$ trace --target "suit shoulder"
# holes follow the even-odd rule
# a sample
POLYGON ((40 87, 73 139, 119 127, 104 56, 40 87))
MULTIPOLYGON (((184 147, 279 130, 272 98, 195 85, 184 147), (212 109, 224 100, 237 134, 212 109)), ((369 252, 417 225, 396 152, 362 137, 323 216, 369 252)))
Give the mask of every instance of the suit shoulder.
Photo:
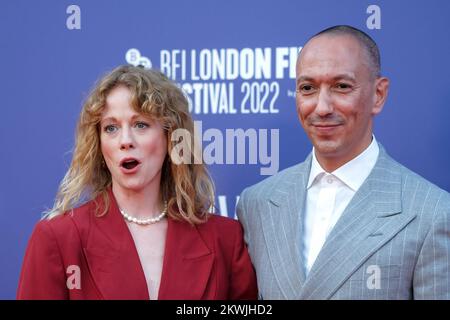
POLYGON ((415 172, 411 170, 394 160, 396 168, 400 173, 402 178, 402 198, 404 203, 408 203, 414 206, 420 206, 427 210, 420 210, 426 214, 428 212, 433 212, 435 213, 444 211, 446 214, 450 214, 450 194, 446 191, 436 185, 415 172))
POLYGON ((52 255, 59 253, 63 255, 74 246, 78 246, 79 242, 79 238, 78 233, 70 217, 66 215, 62 215, 49 219, 39 221, 35 226, 31 235, 28 246, 30 250, 40 253, 45 252, 45 254, 52 255))
POLYGON ((90 221, 90 217, 93 213, 95 209, 95 204, 94 206, 93 201, 90 201, 78 207, 68 211, 62 214, 52 218, 46 218, 42 220, 37 224, 36 228, 47 230, 47 232, 51 231, 57 238, 62 238, 66 239, 70 237, 75 236, 79 234, 79 229, 88 229, 90 221))
POLYGON ((217 243, 226 243, 230 245, 234 243, 238 239, 243 239, 243 234, 242 227, 239 221, 228 217, 224 217, 219 215, 211 214, 206 222, 201 224, 197 225, 197 228, 204 238, 217 243))
POLYGON ((446 191, 441 188, 423 177, 417 173, 411 170, 400 164, 399 165, 400 169, 402 173, 404 187, 409 188, 414 188, 424 190, 428 190, 430 194, 433 194, 441 196, 443 200, 450 200, 450 194, 446 191))
POLYGON ((239 229, 240 228, 240 224, 237 220, 227 217, 222 216, 215 214, 210 214, 206 223, 199 225, 206 229, 213 229, 219 233, 223 233, 229 231, 235 231, 239 229))
POLYGON ((300 163, 282 170, 276 174, 265 179, 253 185, 246 188, 243 193, 245 192, 249 196, 257 194, 269 194, 281 184, 286 180, 286 178, 294 175, 298 175, 300 180, 300 175, 305 174, 309 174, 309 168, 306 161, 301 163, 300 163))

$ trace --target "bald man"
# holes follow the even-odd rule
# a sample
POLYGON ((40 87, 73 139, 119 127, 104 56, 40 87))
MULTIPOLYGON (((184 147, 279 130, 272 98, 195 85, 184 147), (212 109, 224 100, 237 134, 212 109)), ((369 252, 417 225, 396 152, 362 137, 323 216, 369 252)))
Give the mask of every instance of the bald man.
POLYGON ((242 222, 251 258, 256 270, 260 299, 450 299, 450 195, 393 160, 373 135, 373 118, 382 111, 388 93, 389 79, 380 75, 380 55, 376 43, 366 33, 350 26, 334 26, 313 36, 306 44, 298 57, 296 69, 296 103, 299 120, 314 148, 305 161, 281 172, 243 191, 237 209, 238 218, 242 222))

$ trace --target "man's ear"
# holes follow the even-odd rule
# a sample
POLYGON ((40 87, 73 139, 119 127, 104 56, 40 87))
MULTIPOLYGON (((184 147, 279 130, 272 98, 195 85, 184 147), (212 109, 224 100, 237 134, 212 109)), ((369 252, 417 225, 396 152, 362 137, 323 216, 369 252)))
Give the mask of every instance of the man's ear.
POLYGON ((374 97, 375 101, 374 106, 372 110, 372 115, 376 115, 380 113, 382 110, 386 100, 388 94, 389 86, 389 79, 385 77, 378 77, 375 81, 375 93, 374 97))

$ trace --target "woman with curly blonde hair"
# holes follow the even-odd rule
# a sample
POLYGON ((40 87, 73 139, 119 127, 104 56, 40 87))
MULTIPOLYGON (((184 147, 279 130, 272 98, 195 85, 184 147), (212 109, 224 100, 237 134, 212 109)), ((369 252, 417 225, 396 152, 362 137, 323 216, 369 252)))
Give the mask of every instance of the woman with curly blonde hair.
POLYGON ((253 267, 247 252, 239 222, 208 213, 214 202, 214 188, 206 169, 190 146, 194 130, 186 99, 181 90, 161 72, 132 66, 120 66, 103 77, 92 91, 82 109, 77 128, 75 147, 70 167, 60 185, 54 206, 35 227, 25 255, 17 295, 18 299, 256 299, 256 281, 253 267), (181 137, 173 133, 180 129, 188 134, 181 137))

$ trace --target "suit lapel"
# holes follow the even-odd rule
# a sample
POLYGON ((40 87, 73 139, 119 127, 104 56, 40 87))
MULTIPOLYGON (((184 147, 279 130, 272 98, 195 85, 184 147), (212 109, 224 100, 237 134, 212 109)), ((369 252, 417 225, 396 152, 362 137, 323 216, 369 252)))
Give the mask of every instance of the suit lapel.
MULTIPOLYGON (((90 228, 86 244, 82 249, 88 264, 89 271, 98 290, 105 299, 149 299, 147 286, 145 277, 133 239, 124 220, 120 214, 116 201, 110 189, 108 193, 110 201, 110 207, 107 213, 101 217, 96 217, 92 213, 91 218, 90 228)), ((95 200, 102 205, 104 204, 100 197, 95 200)))
MULTIPOLYGON (((82 250, 88 264, 88 268, 96 287, 104 299, 149 299, 147 283, 132 236, 125 222, 120 213, 116 202, 111 190, 109 190, 110 208, 107 214, 101 217, 91 216, 91 225, 86 244, 82 250)), ((168 219, 168 224, 162 272, 158 299, 202 299, 213 267, 214 256, 201 237, 197 228, 185 223, 168 219)), ((101 199, 97 197, 96 201, 103 205, 101 199)))
POLYGON ((308 174, 311 160, 309 156, 305 162, 297 166, 296 170, 291 175, 283 177, 283 180, 278 183, 272 191, 267 204, 268 208, 267 213, 261 216, 263 229, 264 238, 268 249, 269 259, 280 289, 285 299, 293 299, 298 296, 305 279, 303 257, 300 246, 301 240, 300 236, 303 225, 303 211, 305 198, 305 194, 303 191, 306 187, 306 182, 308 178, 308 174))
POLYGON ((414 215, 401 214, 401 175, 395 164, 386 154, 380 144, 380 154, 376 164, 369 176, 352 199, 333 229, 330 233, 311 270, 298 298, 303 299, 329 299, 349 277, 372 255, 383 245, 393 237, 410 222, 414 219, 414 215))
MULTIPOLYGON (((195 300, 202 299, 206 295, 207 286, 210 279, 214 261, 214 255, 211 249, 205 243, 200 234, 197 226, 192 226, 185 222, 177 221, 169 219, 163 268, 159 293, 159 299, 190 300, 195 300)), ((208 289, 215 289, 215 287, 209 288, 208 289)))

